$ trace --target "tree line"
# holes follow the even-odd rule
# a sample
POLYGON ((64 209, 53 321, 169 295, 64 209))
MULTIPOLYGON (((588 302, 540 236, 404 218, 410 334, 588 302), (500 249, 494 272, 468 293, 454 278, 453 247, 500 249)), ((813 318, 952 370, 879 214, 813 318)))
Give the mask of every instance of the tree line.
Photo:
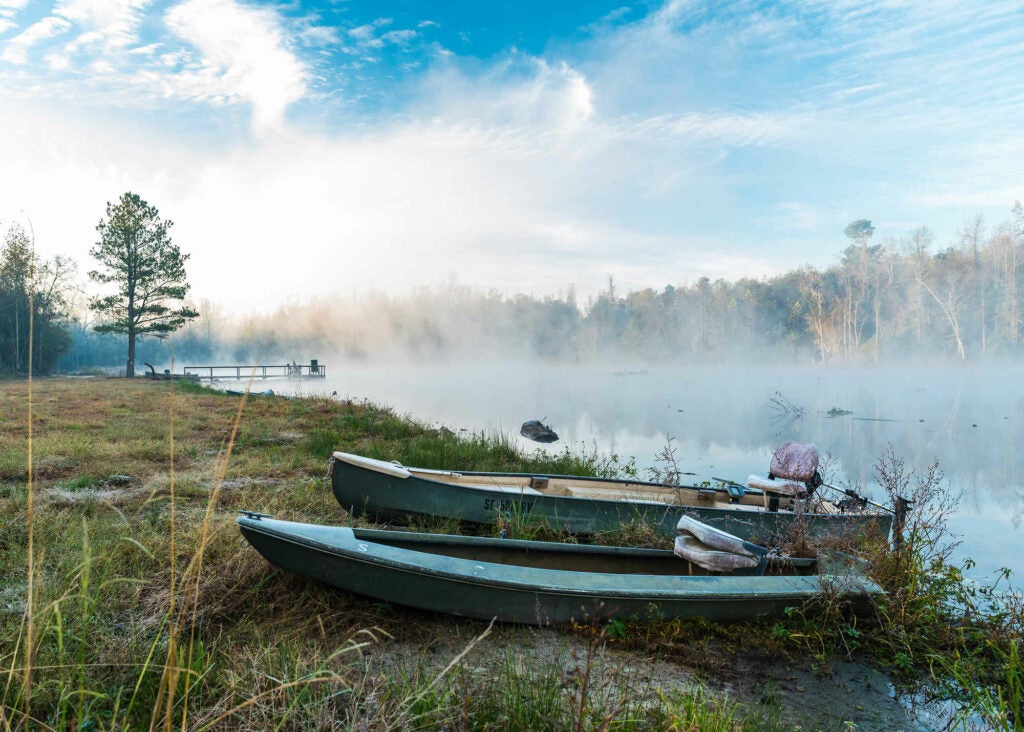
MULTIPOLYGON (((135 193, 127 192, 115 203, 107 203, 106 214, 96 227, 99 236, 90 253, 100 266, 87 275, 103 288, 102 293, 88 300, 88 309, 99 317, 91 329, 98 334, 123 334, 127 353, 125 376, 133 377, 137 339, 147 335, 166 336, 199 314, 182 302, 189 288, 184 265, 188 258, 170 239, 171 221, 161 219, 158 211, 135 193)), ((71 326, 76 314, 72 305, 76 288, 71 277, 76 267, 66 256, 44 261, 36 256, 34 242, 18 222, 9 226, 0 255, 0 373, 49 374, 74 344, 75 329, 71 326)))
POLYGON ((874 242, 875 228, 868 219, 850 222, 837 262, 823 269, 806 266, 772 277, 713 281, 703 276, 694 282, 619 294, 613 282, 581 306, 571 289, 560 297, 507 296, 456 285, 420 289, 399 297, 377 293, 350 300, 324 299, 283 307, 270 316, 225 322, 215 329, 226 336, 222 352, 239 363, 276 354, 337 354, 352 359, 383 357, 438 358, 469 353, 563 362, 610 359, 656 362, 742 361, 765 356, 826 363, 890 362, 911 358, 945 359, 958 361, 1018 357, 1024 349, 1022 302, 1024 291, 1024 208, 1017 202, 1008 220, 989 228, 980 216, 966 221, 944 247, 931 229, 922 226, 906 236, 874 242))
POLYGON ((506 295, 453 285, 420 288, 400 296, 374 293, 350 299, 324 298, 284 306, 267 316, 231 316, 205 300, 197 310, 186 303, 185 256, 169 241, 170 222, 135 194, 126 194, 115 204, 108 204, 92 254, 103 268, 90 273, 91 281, 114 289, 87 302, 70 295, 75 267, 65 258, 33 262, 29 236, 16 224, 9 228, 0 257, 0 369, 22 373, 27 369, 28 281, 35 266, 33 367, 41 373, 124 364, 131 373, 137 359, 166 365, 172 344, 161 339, 173 332, 176 362, 243 364, 330 358, 361 359, 394 358, 430 359, 471 354, 562 362, 608 359, 654 362, 710 362, 770 357, 829 363, 888 362, 909 357, 966 360, 1019 356, 1024 346, 1024 207, 1015 203, 1009 219, 989 228, 980 216, 966 221, 943 247, 932 230, 923 226, 906 236, 875 241, 875 226, 863 218, 845 228, 846 242, 834 264, 824 269, 805 266, 774 277, 695 281, 619 294, 610 279, 606 290, 580 304, 571 288, 561 296, 506 295), (150 265, 132 271, 132 263, 141 260, 150 265))
POLYGON ((34 373, 49 373, 70 345, 71 338, 66 326, 69 304, 67 298, 75 267, 69 259, 59 256, 49 260, 42 260, 35 255, 32 239, 23 227, 16 223, 7 229, 0 252, 0 372, 26 374, 31 368, 34 373))

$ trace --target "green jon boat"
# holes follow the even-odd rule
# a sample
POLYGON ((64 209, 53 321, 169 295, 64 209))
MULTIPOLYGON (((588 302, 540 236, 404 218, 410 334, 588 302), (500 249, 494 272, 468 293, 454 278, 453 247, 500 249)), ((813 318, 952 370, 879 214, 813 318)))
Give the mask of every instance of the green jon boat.
POLYGON ((787 607, 798 606, 827 589, 852 601, 863 601, 883 591, 859 572, 858 562, 849 556, 830 565, 825 559, 765 560, 754 571, 766 574, 712 573, 666 550, 584 545, 323 526, 276 520, 261 514, 245 512, 236 520, 246 540, 275 566, 348 591, 412 607, 466 617, 539 625, 635 617, 702 617, 726 622, 781 615, 787 607))
POLYGON ((431 515, 458 519, 470 523, 491 524, 515 518, 519 522, 587 535, 616 529, 629 522, 649 523, 662 536, 674 537, 680 517, 687 515, 746 540, 775 546, 795 536, 838 538, 864 536, 889 537, 893 514, 884 511, 862 510, 851 511, 816 496, 806 500, 733 485, 720 489, 665 485, 651 482, 557 475, 437 470, 414 468, 342 452, 333 453, 330 470, 333 492, 340 505, 354 515, 366 514, 387 519, 403 519, 411 515, 431 515))

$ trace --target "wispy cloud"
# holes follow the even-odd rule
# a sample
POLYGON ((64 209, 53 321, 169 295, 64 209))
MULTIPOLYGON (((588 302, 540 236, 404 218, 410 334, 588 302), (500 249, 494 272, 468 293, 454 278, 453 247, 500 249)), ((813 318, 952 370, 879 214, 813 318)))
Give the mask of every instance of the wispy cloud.
POLYGON ((26 64, 28 60, 28 53, 37 43, 53 37, 68 30, 72 26, 68 21, 60 17, 51 16, 33 24, 27 29, 4 44, 0 59, 13 64, 26 64))
MULTIPOLYGON (((942 233, 979 209, 997 220, 1014 197, 1024 199, 1024 144, 1017 128, 1024 115, 1024 11, 1018 2, 789 0, 770 4, 671 1, 642 16, 638 7, 623 8, 535 54, 512 48, 480 57, 444 49, 430 38, 456 38, 458 21, 449 15, 379 17, 377 8, 334 13, 288 5, 251 5, 229 0, 186 0, 170 7, 132 3, 58 4, 47 18, 0 44, 0 95, 22 89, 22 100, 48 94, 57 118, 70 119, 61 100, 92 91, 95 107, 135 105, 177 113, 187 100, 192 114, 173 145, 153 135, 152 150, 94 130, 70 130, 51 121, 0 121, 0 159, 29 173, 5 177, 33 181, 39 206, 87 188, 108 199, 136 187, 177 222, 176 232, 196 268, 196 291, 218 292, 229 267, 240 281, 259 282, 269 269, 288 292, 314 292, 326 285, 316 262, 344 262, 331 279, 340 288, 386 282, 395 290, 454 273, 467 285, 552 292, 574 282, 581 294, 603 287, 610 273, 622 287, 660 286, 701 277, 757 276, 808 263, 826 265, 844 244, 842 227, 856 217, 895 227, 919 219, 942 233), (219 139, 221 150, 192 155, 184 142, 214 125, 225 110, 269 135, 219 139), (241 261, 220 242, 245 239, 271 253, 241 261), (281 253, 281 242, 302 242, 302 256, 281 253), (51 142, 33 147, 28 130, 51 142)), ((90 201, 88 214, 64 217, 77 223, 52 240, 88 242, 103 201, 90 201)), ((0 201, 24 198, 26 188, 0 179, 0 201)), ((240 306, 260 305, 265 296, 254 288, 231 295, 240 306)))
POLYGON ((78 53, 113 54, 137 42, 137 29, 149 0, 64 0, 55 5, 50 15, 35 23, 5 45, 2 59, 11 63, 24 64, 28 62, 29 52, 43 42, 59 35, 72 35, 59 51, 51 48, 46 51, 51 67, 64 68, 70 65, 69 60, 55 60, 58 55, 69 56, 78 53))
POLYGON ((26 6, 28 0, 0 0, 0 35, 5 34, 8 30, 18 27, 15 19, 20 11, 26 6))
POLYGON ((446 65, 432 72, 424 81, 414 114, 426 117, 436 117, 478 130, 489 129, 518 146, 521 142, 520 133, 532 139, 539 139, 551 134, 563 134, 577 132, 594 117, 594 93, 584 74, 565 62, 549 63, 543 59, 517 53, 482 75, 464 74, 456 65, 446 65))
MULTIPOLYGON (((34 52, 50 71, 66 73, 48 79, 47 86, 34 85, 32 90, 47 89, 55 96, 63 96, 76 88, 100 94, 109 102, 137 106, 140 98, 189 100, 215 105, 248 104, 252 106, 252 126, 257 132, 281 127, 286 109, 306 93, 307 66, 289 48, 288 36, 281 18, 274 10, 249 6, 230 0, 189 0, 170 7, 163 16, 150 19, 163 24, 167 32, 157 40, 140 38, 140 27, 152 4, 151 0, 64 0, 55 5, 50 14, 0 46, 0 59, 10 64, 26 65, 34 52), (44 43, 59 36, 60 44, 44 43)), ((19 82, 13 78, 11 86, 16 90, 19 82)))
POLYGON ((28 0, 0 0, 0 33, 4 33, 8 29, 16 26, 15 19, 20 11, 27 5, 28 0))
POLYGON ((254 130, 278 129, 289 105, 302 97, 306 90, 304 65, 286 47, 276 15, 270 11, 240 5, 232 0, 189 0, 167 11, 165 19, 169 29, 196 49, 200 54, 179 73, 164 79, 164 89, 169 93, 190 98, 214 100, 242 100, 252 104, 254 130))

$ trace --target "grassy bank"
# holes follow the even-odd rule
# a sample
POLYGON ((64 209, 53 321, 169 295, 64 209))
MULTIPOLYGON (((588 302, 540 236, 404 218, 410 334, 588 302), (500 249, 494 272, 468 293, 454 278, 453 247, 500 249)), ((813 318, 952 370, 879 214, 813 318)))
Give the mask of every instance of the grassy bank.
MULTIPOLYGON (((612 475, 629 468, 613 457, 568 452, 552 457, 522 452, 500 436, 458 436, 422 426, 382 407, 323 398, 239 397, 179 383, 97 378, 38 381, 30 394, 24 381, 0 382, 0 689, 0 728, 111 729, 163 728, 404 729, 787 729, 791 723, 771 701, 751 706, 723 698, 681 672, 672 684, 641 671, 655 657, 691 670, 725 662, 718 648, 739 647, 746 656, 810 658, 824 670, 836 656, 865 653, 913 678, 929 673, 1009 730, 1020 721, 1019 607, 991 609, 948 563, 927 514, 908 528, 908 542, 901 556, 876 555, 877 572, 891 594, 870 618, 854 618, 838 606, 799 608, 782 621, 736 627, 691 623, 626 622, 567 631, 545 655, 524 660, 516 630, 411 611, 325 588, 273 569, 239 539, 233 516, 242 507, 293 520, 340 524, 352 521, 335 503, 324 475, 331 450, 339 449, 423 466, 612 475), (440 650, 440 662, 424 666, 424 649, 440 650)), ((892 481, 917 479, 897 471, 892 481)))

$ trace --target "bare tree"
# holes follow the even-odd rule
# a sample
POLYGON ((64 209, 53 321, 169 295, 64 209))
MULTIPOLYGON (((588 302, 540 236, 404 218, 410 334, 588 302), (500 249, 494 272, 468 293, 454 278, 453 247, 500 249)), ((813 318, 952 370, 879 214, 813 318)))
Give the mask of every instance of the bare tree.
POLYGON ((984 218, 979 214, 966 221, 959 231, 960 245, 963 250, 969 254, 972 268, 971 279, 978 307, 978 322, 979 350, 983 354, 986 349, 987 314, 986 309, 986 283, 985 272, 981 255, 981 245, 984 234, 984 218))
POLYGON ((951 248, 939 254, 933 259, 925 259, 920 267, 915 269, 915 276, 919 285, 927 292, 939 307, 949 324, 951 335, 961 360, 966 360, 966 356, 961 327, 962 314, 969 297, 971 286, 971 269, 972 263, 969 254, 961 250, 951 248))
POLYGON ((1013 225, 1006 223, 996 227, 989 241, 987 249, 995 267, 994 281, 998 302, 993 304, 997 332, 1000 341, 1012 350, 1016 350, 1021 322, 1018 289, 1018 273, 1021 255, 1017 231, 1013 225))

